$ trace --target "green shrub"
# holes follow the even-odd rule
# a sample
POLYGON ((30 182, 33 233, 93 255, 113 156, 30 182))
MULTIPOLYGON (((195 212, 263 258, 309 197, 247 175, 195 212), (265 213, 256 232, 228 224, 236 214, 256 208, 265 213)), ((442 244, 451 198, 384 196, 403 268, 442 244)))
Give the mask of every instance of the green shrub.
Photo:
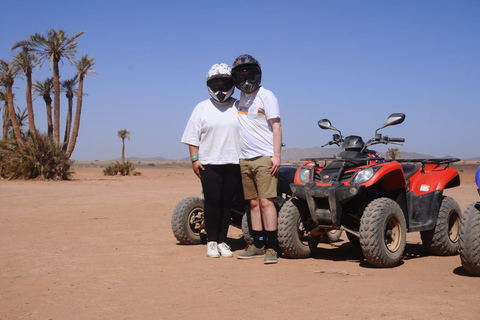
POLYGON ((110 165, 105 168, 104 167, 103 174, 106 175, 112 175, 112 176, 117 174, 118 172, 115 167, 115 165, 110 165))
POLYGON ((117 162, 108 166, 103 170, 103 174, 106 175, 115 175, 119 174, 124 175, 122 176, 130 175, 134 172, 135 168, 133 163, 129 161, 122 163, 115 161, 117 162))
POLYGON ((70 161, 66 153, 44 134, 37 133, 34 138, 30 133, 24 143, 25 148, 21 151, 13 140, 9 140, 0 142, 0 174, 3 178, 12 179, 41 180, 70 180, 72 172, 71 167, 72 161, 70 161))

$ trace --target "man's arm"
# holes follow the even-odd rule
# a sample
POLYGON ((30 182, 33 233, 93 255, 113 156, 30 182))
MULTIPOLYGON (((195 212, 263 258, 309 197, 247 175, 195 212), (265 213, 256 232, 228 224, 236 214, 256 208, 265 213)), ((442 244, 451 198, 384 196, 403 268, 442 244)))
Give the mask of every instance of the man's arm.
POLYGON ((271 118, 273 119, 269 119, 271 125, 273 129, 273 139, 274 155, 271 160, 272 162, 272 168, 270 172, 271 175, 276 175, 278 172, 280 167, 281 161, 281 156, 282 134, 282 130, 280 118, 271 118))

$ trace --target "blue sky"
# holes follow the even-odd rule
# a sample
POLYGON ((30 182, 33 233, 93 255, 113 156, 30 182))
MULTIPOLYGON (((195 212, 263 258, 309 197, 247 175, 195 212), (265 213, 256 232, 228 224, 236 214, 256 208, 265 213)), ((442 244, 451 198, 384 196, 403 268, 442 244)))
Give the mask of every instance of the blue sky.
MULTIPOLYGON (((85 54, 95 57, 97 75, 86 79, 84 89, 89 95, 84 98, 80 132, 73 158, 79 160, 110 160, 121 155, 121 140, 117 140, 117 131, 126 128, 131 132, 131 140, 126 142, 126 156, 179 158, 188 156, 188 148, 179 142, 191 112, 197 103, 209 97, 205 83, 205 75, 212 64, 222 62, 230 65, 237 56, 244 53, 252 54, 262 65, 264 86, 278 96, 281 111, 284 143, 289 147, 305 148, 323 145, 333 133, 318 129, 317 120, 327 118, 346 135, 357 134, 367 140, 392 112, 406 113, 405 123, 381 131, 391 137, 403 137, 407 140, 400 150, 428 154, 439 157, 450 155, 467 158, 480 156, 480 141, 478 134, 480 105, 480 1, 411 0, 395 1, 320 0, 304 1, 144 1, 47 1, 11 1, 2 7, 0 58, 9 61, 12 56, 10 45, 36 32, 43 33, 50 28, 63 29, 70 35, 86 31, 79 39, 78 56, 85 54)), ((34 103, 37 127, 46 132, 45 108, 43 100, 39 98, 34 103)), ((18 79, 15 84, 16 102, 21 108, 25 107, 24 80, 18 79)), ((50 75, 49 66, 46 62, 41 70, 34 70, 34 80, 43 80, 50 75)), ((71 78, 75 72, 66 60, 61 69, 62 78, 71 78)), ((67 98, 62 97, 62 120, 66 115, 67 98)), ((376 146, 377 151, 385 151, 389 146, 376 146)))

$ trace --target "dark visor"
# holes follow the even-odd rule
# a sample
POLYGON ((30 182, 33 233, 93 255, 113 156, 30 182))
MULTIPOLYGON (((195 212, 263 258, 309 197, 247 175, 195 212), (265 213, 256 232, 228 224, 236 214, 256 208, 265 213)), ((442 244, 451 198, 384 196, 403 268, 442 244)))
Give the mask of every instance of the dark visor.
POLYGON ((235 77, 237 81, 242 82, 247 80, 254 81, 256 77, 256 74, 255 69, 245 69, 235 72, 235 77))
POLYGON ((215 78, 208 81, 207 84, 211 90, 215 92, 218 91, 229 91, 233 86, 233 79, 229 78, 215 78))

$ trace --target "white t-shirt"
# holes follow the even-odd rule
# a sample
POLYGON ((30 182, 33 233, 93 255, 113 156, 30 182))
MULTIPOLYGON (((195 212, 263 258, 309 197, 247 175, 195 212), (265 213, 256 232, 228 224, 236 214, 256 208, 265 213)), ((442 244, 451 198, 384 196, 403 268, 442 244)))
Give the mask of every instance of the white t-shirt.
POLYGON ((241 92, 238 108, 238 119, 240 126, 241 152, 240 159, 249 159, 261 156, 274 156, 273 135, 273 130, 269 120, 275 118, 280 118, 278 100, 272 92, 262 87, 260 87, 256 92, 249 94, 241 92))
POLYGON ((220 103, 212 99, 205 100, 199 103, 194 109, 188 122, 181 140, 182 143, 199 147, 199 161, 203 164, 239 164, 240 147, 239 126, 237 116, 236 99, 233 98, 225 103, 220 103))

